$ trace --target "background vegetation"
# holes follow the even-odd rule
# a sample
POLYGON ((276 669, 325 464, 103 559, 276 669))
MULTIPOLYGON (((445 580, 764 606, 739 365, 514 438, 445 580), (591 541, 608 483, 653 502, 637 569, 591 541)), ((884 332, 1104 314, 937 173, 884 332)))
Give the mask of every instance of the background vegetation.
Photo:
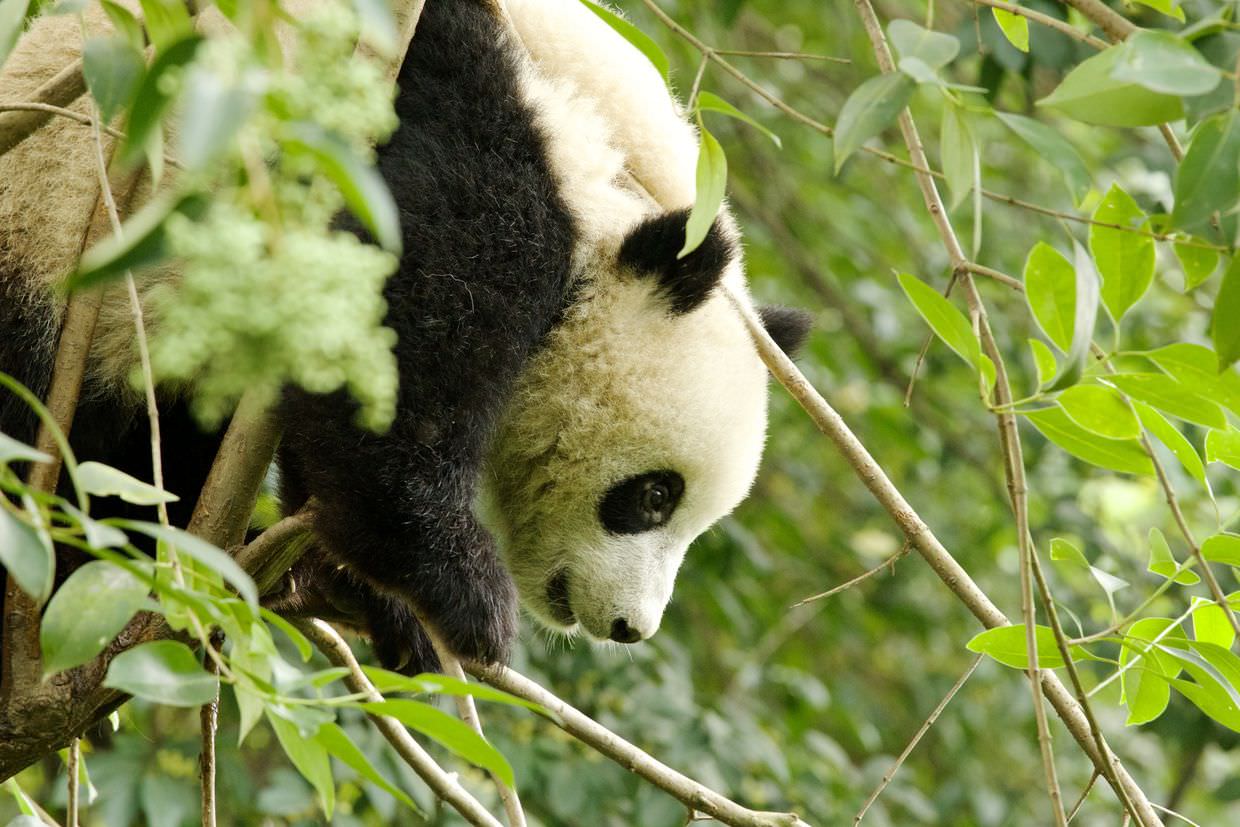
MULTIPOLYGON (((872 44, 853 3, 812 0, 669 1, 659 6, 707 45, 722 50, 795 52, 850 60, 731 55, 725 59, 793 110, 847 132, 832 138, 777 109, 664 25, 646 3, 623 6, 670 58, 672 85, 703 104, 703 121, 726 154, 729 196, 744 228, 753 290, 761 299, 812 309, 817 325, 799 367, 851 426, 936 535, 1012 620, 1022 612, 1022 562, 996 417, 979 398, 979 347, 958 289, 953 316, 898 272, 943 291, 957 267, 925 205, 914 171, 857 149, 861 141, 907 159, 894 118, 904 100, 919 126, 970 262, 1017 399, 1061 384, 1016 408, 1068 413, 1069 427, 1019 418, 1031 536, 1068 637, 1085 636, 1124 618, 1180 618, 1161 650, 1097 692, 1091 703, 1110 744, 1151 800, 1207 826, 1240 820, 1239 700, 1229 618, 1217 607, 1189 611, 1214 597, 1188 547, 1232 528, 1240 514, 1235 370, 1189 376, 1137 354, 1181 342, 1212 348, 1230 363, 1240 326, 1240 277, 1233 263, 1240 153, 1234 90, 1237 83, 1235 3, 1157 1, 1115 8, 1141 28, 1180 33, 1201 65, 1163 40, 1136 54, 1128 81, 1109 70, 1074 88, 1064 78, 1099 50, 1084 37, 1108 35, 1067 5, 1040 0, 1024 4, 1079 34, 1030 23, 1024 52, 1018 22, 1004 36, 988 7, 959 0, 877 3, 882 24, 905 19, 955 40, 890 29, 904 73, 882 90, 857 92, 880 73, 872 44), (1153 414, 1141 417, 1193 539, 1187 541, 1130 427, 1129 399, 1159 407, 1207 461, 1194 463, 1153 414), (1081 350, 1070 319, 1101 271, 1103 307, 1088 324, 1101 353, 1127 353, 1100 363, 1081 350), (1173 376, 1170 395, 1103 381, 1111 370, 1173 376), (780 138, 782 149, 749 124, 708 109, 703 89, 729 101, 780 138), (975 174, 985 188, 1042 207, 1035 211, 971 193, 975 174), (1166 119, 1189 155, 1181 163, 1154 123, 1166 119), (1056 89, 1076 92, 1082 103, 1036 106, 1056 89), (915 385, 908 389, 930 331, 925 319, 939 320, 915 385), (1113 234, 1076 220, 1100 209, 1113 234), (1066 376, 1035 361, 1049 344, 1066 376), (983 270, 1020 279, 1027 296, 983 270), (1191 247, 1149 238, 1167 232, 1191 247)), ((810 824, 849 824, 928 716, 977 658, 966 646, 982 628, 916 553, 901 557, 903 534, 796 404, 777 388, 766 462, 752 498, 692 549, 660 635, 644 645, 624 649, 564 643, 527 628, 513 666, 688 775, 756 808, 797 811, 810 824), (889 560, 879 574, 830 597, 794 606, 889 560)), ((872 825, 1038 825, 1054 823, 1027 679, 1010 666, 985 657, 864 817, 872 825)), ((487 736, 511 763, 531 824, 672 825, 684 823, 685 807, 522 709, 487 705, 487 736)), ((85 758, 97 796, 84 810, 85 823, 178 825, 197 821, 197 713, 135 700, 120 711, 120 730, 93 732, 85 758)), ((260 726, 236 749, 237 708, 225 692, 218 759, 221 821, 307 825, 324 819, 313 789, 287 762, 269 728, 260 726)), ((354 710, 342 710, 339 721, 380 770, 413 797, 431 824, 458 824, 354 710)), ((391 795, 339 765, 335 824, 418 823, 391 795)), ((1066 810, 1091 782, 1092 766, 1053 714, 1047 723, 1066 810)), ((1077 669, 1088 690, 1149 646, 1126 649, 1115 634, 1091 646, 1077 669)), ((23 791, 54 812, 64 804, 64 765, 54 755, 16 777, 23 791)), ((1081 824, 1119 824, 1122 807, 1100 780, 1074 819, 1081 824)), ((1236 588, 1223 535, 1212 570, 1224 593, 1236 588)), ((989 651, 1020 666, 1024 637, 989 651)), ((1055 666, 1053 636, 1038 649, 1055 666)))

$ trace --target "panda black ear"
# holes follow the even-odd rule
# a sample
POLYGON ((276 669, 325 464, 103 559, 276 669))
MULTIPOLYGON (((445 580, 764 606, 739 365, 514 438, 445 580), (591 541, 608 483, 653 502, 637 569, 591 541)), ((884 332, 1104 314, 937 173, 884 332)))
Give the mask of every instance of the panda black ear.
POLYGON ((790 357, 795 357, 808 335, 812 325, 812 315, 804 310, 779 306, 769 305, 759 308, 759 316, 767 332, 779 347, 790 357))
POLYGON ((736 255, 736 245, 725 231, 719 219, 715 220, 702 243, 684 258, 676 258, 685 241, 686 224, 690 210, 685 209, 670 212, 645 220, 626 236, 618 255, 620 265, 657 279, 661 291, 669 300, 673 314, 687 313, 703 303, 720 280, 726 266, 736 255))

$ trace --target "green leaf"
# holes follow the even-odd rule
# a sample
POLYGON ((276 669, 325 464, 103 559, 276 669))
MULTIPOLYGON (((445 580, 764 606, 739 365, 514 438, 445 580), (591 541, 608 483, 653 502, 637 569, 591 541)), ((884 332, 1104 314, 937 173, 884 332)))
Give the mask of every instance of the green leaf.
POLYGON ((1154 473, 1153 465, 1136 440, 1115 440, 1102 437, 1080 427, 1058 408, 1041 409, 1023 414, 1046 438, 1075 457, 1095 466, 1133 474, 1150 475, 1154 473))
POLYGON ((264 607, 260 607, 260 613, 263 619, 283 632, 295 646, 303 662, 308 662, 312 656, 313 652, 312 644, 299 630, 283 617, 264 607))
POLYGON ((300 773, 318 792, 323 809, 330 820, 335 802, 335 790, 328 752, 325 746, 319 742, 303 736, 296 725, 268 709, 267 718, 287 756, 300 773))
POLYGON ((130 530, 142 533, 168 544, 223 577, 251 607, 257 607, 258 601, 257 589, 253 580, 230 555, 204 540, 181 529, 144 522, 125 520, 116 523, 130 530))
POLYGON ((1185 291, 1192 290, 1207 280, 1217 268, 1219 257, 1218 251, 1176 242, 1172 247, 1184 273, 1185 279, 1185 291))
POLYGON ((1111 73, 1113 79, 1137 84, 1157 93, 1186 96, 1204 94, 1213 90, 1222 79, 1218 69, 1208 63, 1190 44, 1168 31, 1139 29, 1122 44, 1119 56, 1111 73))
POLYGON ((21 589, 38 604, 42 604, 52 592, 55 560, 50 541, 46 534, 31 526, 4 507, 0 507, 0 562, 21 589))
POLYGON ((177 157, 185 168, 192 170, 202 169, 227 149, 234 136, 257 106, 263 86, 255 73, 246 72, 236 83, 227 83, 215 72, 196 65, 188 71, 182 96, 183 106, 181 125, 178 131, 177 157))
POLYGON ((127 272, 157 263, 167 257, 165 222, 175 212, 194 218, 202 214, 208 202, 202 195, 190 194, 177 199, 156 197, 124 222, 122 236, 111 235, 88 250, 82 257, 75 272, 65 280, 65 289, 71 292, 100 285, 127 272))
POLYGON ((972 133, 959 108, 949 100, 944 104, 939 145, 941 162, 950 193, 949 207, 953 209, 967 196, 974 184, 980 161, 978 149, 972 133))
POLYGON ((1059 171, 1075 204, 1079 206, 1091 190, 1091 176, 1075 147, 1056 129, 1035 119, 1004 112, 995 112, 996 116, 1014 133, 1035 150, 1040 158, 1054 165, 1059 171))
MULTIPOLYGON (((1022 670, 1027 668, 1029 659, 1026 637, 1026 628, 1022 623, 989 629, 980 633, 968 642, 967 647, 970 651, 987 655, 1004 665, 1022 670)), ((1037 651, 1037 663, 1040 668, 1052 669, 1064 666, 1064 661, 1058 648, 1053 631, 1049 627, 1038 625, 1035 629, 1035 643, 1037 651)), ((1086 656, 1084 652, 1078 645, 1069 649, 1074 661, 1086 656)))
POLYGON ((118 34, 124 38, 134 50, 141 54, 145 46, 145 38, 142 27, 135 16, 126 8, 111 0, 101 0, 102 7, 118 34))
POLYGON ((1071 346, 1059 374, 1046 389, 1051 391, 1060 390, 1077 382, 1083 373, 1090 351, 1099 300, 1099 278, 1091 258, 1081 245, 1074 241, 1074 251, 1075 303, 1071 346))
POLYGON ((967 318, 940 293, 914 276, 906 273, 899 273, 898 281, 910 301, 940 339, 968 364, 977 369, 980 361, 980 345, 967 318))
POLYGON ((1205 467, 1198 453, 1188 439, 1158 411, 1146 404, 1138 401, 1134 403, 1141 424, 1171 452, 1190 475, 1209 490, 1205 472, 1205 467))
POLYGON ((1233 109, 1205 120, 1195 130, 1184 158, 1176 170, 1174 189, 1174 208, 1171 215, 1171 226, 1199 235, 1209 234, 1211 216, 1217 211, 1225 212, 1233 208, 1240 197, 1240 172, 1236 160, 1240 155, 1240 113, 1233 109))
POLYGON ((1149 643, 1173 623, 1169 618, 1146 618, 1132 625, 1126 636, 1126 645, 1121 649, 1119 659, 1121 668, 1134 658, 1140 658, 1140 662, 1128 669, 1121 677, 1122 693, 1129 710, 1127 725, 1139 725, 1156 719, 1165 711, 1170 697, 1169 680, 1181 672, 1177 660, 1154 648, 1142 656, 1141 651, 1149 648, 1149 643))
POLYGON ((1206 463, 1221 462, 1235 469, 1240 469, 1240 430, 1230 428, 1225 431, 1221 430, 1210 431, 1206 436, 1205 445, 1206 463))
POLYGON ((992 8, 994 19, 1005 37, 1014 47, 1023 52, 1029 52, 1029 34, 1028 21, 1025 17, 1000 9, 992 8))
POLYGON ((92 96, 97 103, 104 121, 110 121, 130 103, 145 71, 145 64, 142 54, 123 37, 111 36, 107 37, 92 37, 86 41, 83 52, 82 73, 92 96))
POLYGON ((157 488, 108 465, 92 461, 85 461, 78 466, 78 482, 83 491, 93 496, 117 496, 129 503, 148 506, 180 500, 175 494, 157 488))
POLYGON ((336 758, 410 808, 417 810, 416 806, 406 793, 388 781, 350 739, 343 729, 333 722, 328 722, 321 726, 314 740, 336 758))
MULTIPOLYGON (((1195 49, 1213 66, 1233 72, 1240 55, 1240 32, 1226 30, 1222 27, 1224 15, 1216 13, 1179 32, 1181 37, 1191 40, 1195 49), (1198 33, 1191 31, 1196 25, 1204 29, 1198 33), (1205 31, 1212 23, 1216 26, 1212 31, 1205 31)), ((1223 81, 1211 92, 1204 95, 1185 97, 1184 102, 1187 126, 1193 127, 1208 117, 1231 109, 1236 103, 1236 91, 1233 82, 1223 81)))
POLYGON ((490 771, 510 787, 514 784, 513 770, 502 754, 464 722, 428 704, 409 699, 397 699, 380 702, 366 702, 358 705, 369 713, 392 717, 414 730, 431 738, 455 754, 474 764, 490 771))
POLYGON ((1153 527, 1149 530, 1148 537, 1150 549, 1150 559, 1147 570, 1166 579, 1172 579, 1177 583, 1183 585, 1192 585, 1200 582, 1200 577, 1196 574, 1187 570, 1177 572, 1179 567, 1164 535, 1158 528, 1153 527))
POLYGON ((1240 358, 1240 256, 1235 256, 1224 275, 1215 303, 1212 317, 1211 336, 1218 359, 1218 369, 1220 373, 1228 368, 1240 358))
POLYGON ((609 10, 588 0, 582 0, 583 4, 644 55, 655 68, 666 83, 669 76, 669 62, 664 52, 650 37, 628 21, 609 10))
POLYGON ((1182 23, 1185 21, 1185 16, 1183 11, 1175 0, 1134 0, 1138 3, 1154 9, 1177 20, 1182 23))
POLYGON ((101 652, 125 626, 146 601, 149 589, 148 584, 125 569, 107 561, 92 561, 73 572, 53 596, 44 614, 40 629, 40 638, 45 676, 85 663, 101 652))
POLYGON ((378 691, 384 695, 401 692, 441 694, 455 696, 471 696, 478 700, 493 702, 522 707, 549 717, 555 717, 550 711, 540 705, 480 683, 472 683, 445 675, 433 673, 426 673, 414 676, 407 676, 377 667, 363 665, 362 670, 378 691))
POLYGON ((1034 317, 1044 334, 1062 351, 1068 352, 1073 338, 1076 297, 1076 274, 1071 263, 1059 252, 1044 242, 1038 242, 1031 251, 1025 264, 1024 277, 1026 298, 1034 317))
POLYGON ((1078 385, 1064 390, 1057 399, 1058 403, 1075 423, 1096 434, 1113 439, 1132 439, 1140 436, 1140 426, 1136 416, 1120 394, 1113 389, 1098 385, 1078 385))
POLYGON ((29 0, 0 0, 0 68, 4 66, 5 61, 23 30, 29 0))
MULTIPOLYGON (((1155 247, 1153 238, 1094 224, 1090 227, 1089 246, 1102 278, 1101 297, 1111 317, 1118 322, 1130 308, 1140 300, 1152 283, 1155 266, 1155 247)), ((1095 221, 1135 228, 1143 227, 1147 218, 1134 199, 1114 183, 1095 211, 1093 217, 1095 221)))
POLYGON ((1113 46, 1081 63, 1067 75, 1058 87, 1048 96, 1036 104, 1054 109, 1076 120, 1091 124, 1117 126, 1136 126, 1155 125, 1180 119, 1184 114, 1180 97, 1153 92, 1137 84, 1113 78, 1112 71, 1120 56, 1121 46, 1113 46))
POLYGON ((696 105, 698 110, 716 112, 742 121, 757 129, 771 140, 777 147, 782 148, 782 142, 778 135, 750 116, 719 96, 707 91, 700 91, 697 98, 696 105))
POLYGON ((718 214, 725 192, 727 177, 727 160, 722 148, 714 137, 699 121, 700 142, 696 170, 696 182, 695 201, 686 224, 684 244, 676 258, 683 258, 695 250, 706 237, 718 214))
POLYGON ((218 691, 218 678, 203 669, 197 657, 185 644, 170 640, 161 640, 142 644, 119 654, 111 661, 104 682, 105 686, 158 703, 186 707, 198 706, 214 700, 218 691))
POLYGON ((837 120, 834 145, 835 159, 835 172, 838 173, 847 157, 893 122, 905 107, 916 86, 915 82, 903 73, 889 73, 870 78, 855 89, 846 101, 837 120))
POLYGON ((1031 338, 1027 340, 1034 359, 1037 376, 1037 381, 1039 388, 1051 380, 1058 370, 1054 354, 1048 346, 1040 340, 1031 338))
POLYGON ((18 441, 0 432, 0 464, 5 465, 15 462, 48 462, 51 457, 29 445, 18 441))
POLYGON ((1153 373, 1109 374, 1104 380, 1130 397, 1147 403, 1172 416, 1210 428, 1226 428, 1227 424, 1225 416, 1217 404, 1193 391, 1170 376, 1153 373))
POLYGON ((1204 346, 1186 343, 1178 343, 1145 353, 1160 368, 1196 393, 1219 403, 1240 415, 1240 375, 1233 370, 1219 372, 1217 357, 1213 351, 1204 346))
POLYGON ((162 79, 170 75, 192 60, 203 40, 200 36, 190 33, 176 42, 165 46, 160 46, 155 58, 143 78, 136 95, 129 119, 126 138, 119 153, 122 164, 133 164, 142 156, 154 133, 159 130, 162 118, 172 100, 162 79))
POLYGON ((400 255, 402 243, 399 215, 395 202, 383 179, 375 168, 365 163, 344 141, 312 124, 302 123, 292 125, 290 137, 282 144, 287 151, 303 154, 313 158, 322 173, 334 183, 341 193, 349 209, 364 225, 382 247, 396 255, 400 255))
POLYGON ((1209 562, 1216 562, 1237 567, 1240 567, 1240 535, 1227 533, 1222 533, 1211 536, 1202 543, 1201 550, 1203 558, 1209 562))
POLYGON ((1193 629, 1193 637, 1199 642, 1210 643, 1226 649, 1230 648, 1236 636, 1225 611, 1221 606, 1207 601, 1200 601, 1192 611, 1193 629))
POLYGON ((193 27, 185 4, 179 0, 140 0, 145 25, 158 52, 162 52, 175 44, 182 38, 192 33, 193 27))
POLYGON ((929 30, 909 20, 898 19, 891 22, 888 27, 888 34, 890 41, 901 57, 917 57, 933 70, 940 69, 948 64, 958 55, 960 48, 959 40, 951 35, 929 30))
POLYGON ((1071 542, 1063 538, 1053 538, 1050 543, 1050 556, 1053 561, 1064 561, 1076 563, 1088 569, 1091 565, 1081 550, 1071 542))

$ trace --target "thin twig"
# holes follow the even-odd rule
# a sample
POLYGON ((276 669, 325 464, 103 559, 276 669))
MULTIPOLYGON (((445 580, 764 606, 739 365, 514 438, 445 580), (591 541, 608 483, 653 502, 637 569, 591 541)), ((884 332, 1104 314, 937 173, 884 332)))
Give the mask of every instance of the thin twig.
MULTIPOLYGON (((9 112, 39 112, 62 117, 72 120, 86 127, 93 127, 96 122, 91 116, 63 107, 45 103, 35 102, 9 102, 0 104, 0 113, 9 112)), ((100 122, 100 128, 108 135, 117 140, 125 140, 126 133, 100 122)), ((181 163, 171 156, 165 154, 164 159, 167 164, 175 168, 182 168, 181 163)))
POLYGON ((891 555, 876 566, 851 579, 846 582, 821 593, 805 598, 789 607, 794 609, 812 602, 827 598, 846 590, 864 581, 886 569, 894 573, 894 564, 900 559, 907 555, 911 549, 910 543, 906 540, 901 550, 891 555))
MULTIPOLYGON (((367 713, 371 720, 410 768, 426 782, 435 795, 458 811, 471 824, 483 827, 504 827, 501 823, 482 806, 480 802, 460 784, 457 774, 446 772, 396 719, 378 714, 367 713)), ((317 619, 299 620, 291 621, 332 663, 349 670, 343 679, 351 691, 364 695, 369 702, 382 702, 384 698, 367 678, 346 642, 329 624, 317 619)))
POLYGON ((67 762, 67 792, 66 815, 66 827, 78 827, 79 821, 79 768, 81 757, 80 738, 74 738, 70 743, 68 750, 67 762))
POLYGON ((966 261, 963 266, 971 273, 983 276, 996 281, 1018 292, 1024 293, 1024 287, 1023 282, 1013 277, 992 268, 981 265, 971 261, 966 261))
POLYGON ((1180 507, 1177 496, 1161 462, 1153 448, 1147 433, 1143 432, 1141 436, 1142 447, 1152 462, 1156 475, 1174 519, 1194 558, 1199 565, 1202 577, 1206 582, 1215 601, 1222 609, 1236 634, 1240 637, 1240 619, 1233 610, 1215 575, 1197 543, 1180 507))
POLYGON ((1057 31, 1081 42, 1086 43, 1098 49, 1105 49, 1108 45, 1105 41, 1093 35, 1079 31, 1070 24, 1066 22, 1030 8, 999 0, 971 0, 975 3, 993 8, 1002 10, 1015 15, 1021 16, 1057 31))
MULTIPOLYGON (((218 729, 220 694, 220 687, 217 679, 214 699, 200 707, 200 732, 201 748, 199 764, 200 774, 201 827, 216 827, 217 819, 216 774, 216 738, 218 729)), ((205 659, 204 668, 211 674, 219 676, 219 665, 208 655, 205 659)), ((218 650, 223 643, 223 633, 217 630, 212 636, 212 646, 218 650)))
POLYGON ((729 49, 716 49, 715 52, 720 55, 743 57, 800 60, 832 62, 842 64, 851 64, 851 59, 825 55, 797 52, 739 50, 729 49))
POLYGON ((503 665, 484 665, 470 662, 462 664, 466 672, 495 687, 542 706, 554 715, 554 723, 573 737, 678 799, 692 811, 700 812, 732 827, 809 827, 794 813, 758 812, 744 807, 664 764, 570 705, 543 687, 503 665))
MULTIPOLYGON (((1041 673, 1036 655, 1036 620, 1033 599, 1031 550, 1028 540, 1028 517, 1023 466, 1014 416, 1010 413, 998 413, 998 422, 1011 498, 1016 520, 1020 558, 1022 610, 1029 656, 1027 669, 1042 761, 1054 822, 1062 827, 1067 824, 1054 761, 1049 728, 1041 690, 1041 673)), ((961 281, 984 349, 994 365, 996 373, 995 400, 1001 405, 1010 403, 1011 399, 1002 358, 990 332, 985 310, 966 265, 968 261, 951 223, 932 176, 919 174, 917 178, 926 206, 942 240, 952 266, 953 276, 961 281)), ((896 72, 895 66, 879 21, 869 0, 853 0, 872 45, 880 70, 885 73, 896 72)), ((911 161, 929 169, 920 136, 907 108, 899 116, 898 123, 911 161)))
POLYGON ((1076 816, 1076 813, 1080 812, 1081 805, 1085 804, 1085 798, 1089 797, 1090 792, 1094 787, 1101 774, 1094 766, 1094 771, 1090 772, 1089 781, 1086 782, 1085 789, 1081 791, 1080 797, 1076 798, 1076 802, 1068 813, 1068 822, 1071 823, 1076 816))
MULTIPOLYGON (((526 818, 515 786, 510 787, 492 771, 487 772, 496 786, 501 801, 504 807, 509 827, 526 827, 526 818)), ((468 679, 459 660, 429 624, 422 623, 422 627, 431 641, 443 673, 464 682, 468 679)), ((474 699, 472 695, 458 695, 454 698, 459 717, 473 729, 479 736, 486 740, 474 699)))
MULTIPOLYGON (((82 70, 82 61, 78 58, 42 84, 30 95, 32 102, 58 107, 65 107, 82 96, 87 89, 82 70)), ((27 110, 0 116, 0 155, 4 154, 27 138, 50 119, 53 113, 47 110, 27 110)))
POLYGON ((891 782, 902 765, 940 716, 950 702, 968 680, 981 663, 983 656, 978 654, 958 680, 957 680, 919 728, 892 765, 883 776, 879 784, 872 792, 854 818, 853 825, 860 824, 868 810, 891 782))

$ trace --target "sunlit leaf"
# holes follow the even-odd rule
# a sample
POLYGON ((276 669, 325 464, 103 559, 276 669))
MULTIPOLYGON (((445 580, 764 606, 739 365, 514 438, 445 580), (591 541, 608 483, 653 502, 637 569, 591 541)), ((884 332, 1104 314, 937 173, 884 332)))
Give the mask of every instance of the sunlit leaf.
POLYGON ((1210 428, 1225 428, 1227 423, 1224 414, 1217 404, 1196 393, 1170 376, 1153 373, 1109 374, 1105 380, 1133 399, 1142 401, 1172 416, 1210 428))
POLYGON ((669 76, 669 61, 660 47, 647 35, 631 23, 608 9, 587 0, 582 0, 585 6, 600 18, 645 56, 656 69, 666 83, 669 76))
POLYGON ((1119 56, 1111 73, 1113 79, 1135 83, 1157 93, 1188 96, 1204 94, 1214 89, 1222 79, 1220 71, 1207 62, 1190 44, 1171 32, 1161 30, 1139 29, 1122 44, 1119 56))
POLYGON ((1117 126, 1137 126, 1154 125, 1180 119, 1184 115, 1180 97, 1153 92, 1137 84, 1113 78, 1112 72, 1120 56, 1121 46, 1113 46, 1081 63, 1069 73, 1052 93, 1038 102, 1038 106, 1046 106, 1076 120, 1091 124, 1117 126))
POLYGON ((116 496, 129 503, 146 506, 178 501, 178 497, 170 492, 164 491, 137 479, 113 467, 92 461, 81 462, 78 468, 78 483, 84 491, 93 496, 116 496))
POLYGON ((1049 408, 1023 414, 1027 419, 1049 440, 1072 455, 1090 464, 1116 471, 1151 476, 1154 472, 1152 463, 1136 440, 1117 440, 1105 438, 1080 427, 1058 408, 1049 408))
POLYGON ((835 159, 835 173, 839 172, 846 159, 870 138, 876 135, 892 123, 904 108, 916 87, 915 82, 903 73, 889 73, 870 78, 855 89, 846 101, 837 120, 834 145, 835 159))
POLYGON ((719 96, 708 91, 700 91, 696 101, 698 110, 716 112, 742 121, 757 129, 765 135, 778 147, 782 147, 782 142, 778 135, 750 116, 719 96))
POLYGON ((46 462, 51 459, 48 455, 7 435, 0 433, 0 464, 7 464, 15 462, 46 462))
POLYGON ((1073 318, 1072 338, 1069 350, 1059 374, 1046 388, 1051 391, 1061 390, 1077 382, 1083 373, 1090 351, 1099 303, 1099 277, 1090 256, 1079 243, 1074 242, 1074 285, 1075 304, 1073 318))
POLYGON ((1050 381, 1056 373, 1058 369, 1055 357, 1051 350, 1045 343, 1038 339, 1027 339, 1028 343, 1034 359, 1037 377, 1037 383, 1040 388, 1050 381))
POLYGON ((1140 427, 1136 415, 1116 390, 1098 385, 1078 385, 1064 390, 1057 399, 1058 403, 1073 421, 1091 432, 1114 439, 1131 439, 1140 436, 1140 427))
POLYGON ((1136 2, 1154 9, 1183 23, 1186 19, 1183 11, 1175 0, 1134 0, 1136 2))
POLYGON ((1236 635, 1224 609, 1219 605, 1206 601, 1200 601, 1192 611, 1193 631, 1193 638, 1200 642, 1211 643, 1226 649, 1230 648, 1235 639, 1236 635))
POLYGON ((1216 250, 1176 242, 1172 247, 1184 273, 1185 279, 1185 290, 1191 290, 1209 279, 1217 268, 1219 255, 1216 250))
POLYGON ((334 809, 335 797, 335 788, 327 749, 316 740, 302 735, 297 726, 284 718, 268 709, 267 718, 287 756, 300 773, 317 791, 324 811, 330 820, 334 809))
MULTIPOLYGON (((996 627, 980 633, 968 642, 967 647, 970 651, 987 655, 1002 664, 1019 669, 1026 669, 1030 660, 1027 646, 1026 628, 1023 624, 996 627)), ((1040 668, 1054 669, 1065 665, 1052 630, 1048 627, 1039 625, 1035 629, 1035 643, 1037 651, 1037 663, 1040 668)), ((1078 645, 1069 649, 1074 661, 1086 655, 1078 645)))
POLYGON ((1240 431, 1232 428, 1225 430, 1214 430, 1207 434, 1205 444, 1206 462, 1221 462, 1233 468, 1240 469, 1240 431))
POLYGON ((1006 39, 1016 48, 1022 52, 1029 52, 1029 32, 1028 21, 1025 17, 997 8, 991 8, 992 13, 997 24, 1006 39))
POLYGON ((377 667, 363 665, 362 670, 378 691, 385 695, 402 692, 421 694, 426 693, 460 696, 471 696, 478 700, 522 707, 554 718, 551 712, 542 706, 481 683, 464 681, 450 676, 434 673, 426 673, 413 676, 404 675, 377 667))
MULTIPOLYGON (((1093 224, 1090 228, 1089 246, 1102 279, 1101 298, 1112 318, 1118 321, 1145 294, 1153 280, 1155 264, 1155 245, 1152 237, 1093 224)), ((1093 217, 1095 221, 1135 228, 1142 227, 1147 218, 1134 199, 1114 183, 1095 211, 1093 217)))
POLYGON ((180 0, 140 0, 145 25, 159 53, 175 44, 182 38, 192 33, 193 27, 186 5, 180 0))
POLYGON ((1071 542, 1063 538, 1053 538, 1050 543, 1051 560, 1072 562, 1088 568, 1090 563, 1081 550, 1071 542))
POLYGON ((425 735, 466 760, 492 772, 511 788, 514 782, 513 770, 502 754, 464 722, 428 704, 408 699, 398 699, 358 704, 368 712, 393 717, 412 729, 425 735))
POLYGON ((328 722, 321 726, 314 739, 333 756, 407 806, 416 810, 416 806, 406 793, 388 781, 350 739, 343 729, 333 722, 328 722))
POLYGON ((120 160, 127 165, 139 161, 151 139, 152 134, 160 129, 161 121, 171 102, 170 91, 163 79, 177 71, 193 59, 204 38, 189 32, 175 43, 161 45, 154 60, 145 74, 135 97, 126 132, 126 138, 119 152, 120 160))
POLYGON ((1209 490, 1204 465, 1198 452, 1183 434, 1162 415, 1156 410, 1143 402, 1135 402, 1134 406, 1142 425, 1171 452, 1190 475, 1209 490))
POLYGON ((186 531, 173 527, 167 527, 152 523, 125 520, 118 523, 128 529, 145 534, 170 545, 219 575, 237 590, 238 594, 251 606, 257 606, 257 588, 252 579, 231 556, 208 542, 186 531))
POLYGON ((685 242, 677 257, 682 258, 695 250, 706 237, 718 214, 725 193, 727 177, 727 161, 721 146, 711 133, 699 124, 699 149, 696 167, 696 181, 695 200, 686 224, 685 242))
POLYGON ((1193 572, 1186 570, 1177 572, 1179 567, 1164 535, 1158 528, 1153 527, 1149 530, 1148 539, 1150 550, 1150 558, 1147 570, 1166 579, 1173 579, 1177 583, 1183 585, 1193 585, 1200 581, 1200 577, 1193 572))
POLYGON ((103 650, 145 603, 149 589, 148 584, 128 571, 110 562, 92 561, 73 572, 52 597, 43 616, 40 632, 44 671, 47 675, 85 663, 103 650))
POLYGON ((1228 533, 1222 533, 1211 536, 1204 541, 1201 546, 1202 555, 1205 560, 1233 566, 1240 567, 1240 535, 1228 533))
POLYGON ((1025 264, 1024 277, 1026 298, 1035 319, 1046 336, 1062 351, 1068 352, 1073 337, 1076 300, 1076 275, 1071 263, 1059 252, 1044 242, 1038 242, 1031 251, 1025 264))
POLYGON ((110 662, 104 684, 108 687, 158 703, 176 706, 198 706, 213 700, 218 692, 218 678, 203 669, 198 658, 185 644, 170 640, 161 640, 142 644, 119 654, 110 662))
POLYGON ((1220 404, 1240 415, 1240 375, 1233 369, 1219 372, 1217 355, 1211 349, 1197 344, 1180 342, 1151 351, 1146 354, 1160 368, 1194 392, 1220 404))

